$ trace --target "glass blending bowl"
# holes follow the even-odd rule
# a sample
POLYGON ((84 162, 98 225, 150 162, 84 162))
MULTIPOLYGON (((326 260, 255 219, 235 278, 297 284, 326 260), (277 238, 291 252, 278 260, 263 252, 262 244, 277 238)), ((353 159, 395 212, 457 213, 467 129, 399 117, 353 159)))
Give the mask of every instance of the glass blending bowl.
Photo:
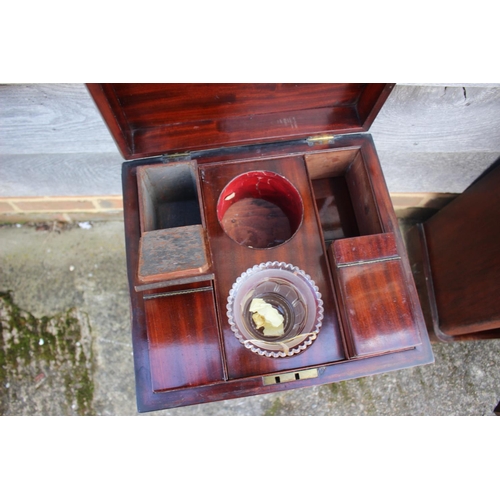
POLYGON ((318 289, 311 277, 294 265, 281 262, 267 262, 253 266, 237 278, 230 291, 227 304, 227 314, 231 329, 240 342, 254 353, 269 357, 285 357, 297 354, 306 349, 316 338, 322 325, 323 315, 323 302, 318 289), (250 307, 253 299, 262 299, 269 304, 283 316, 283 334, 272 337, 263 334, 262 328, 259 329, 252 318, 250 307))

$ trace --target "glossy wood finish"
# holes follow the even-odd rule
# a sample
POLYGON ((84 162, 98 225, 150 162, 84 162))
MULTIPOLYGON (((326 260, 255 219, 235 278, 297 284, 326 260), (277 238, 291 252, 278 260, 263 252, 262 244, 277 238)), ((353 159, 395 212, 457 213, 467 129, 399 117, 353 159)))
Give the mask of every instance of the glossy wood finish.
POLYGON ((152 390, 156 392, 184 387, 194 387, 222 381, 224 373, 215 310, 213 290, 210 286, 154 295, 146 295, 144 303, 148 336, 150 346, 149 350, 152 390))
MULTIPOLYGON (((343 164, 339 172, 345 172, 351 164, 353 158, 360 154, 370 182, 370 188, 377 205, 382 232, 393 232, 398 255, 402 257, 401 262, 403 275, 409 295, 409 304, 415 319, 415 324, 422 337, 422 344, 407 350, 368 357, 327 362, 317 365, 319 376, 307 379, 296 379, 295 372, 310 368, 314 361, 311 349, 320 341, 321 335, 304 353, 294 356, 287 361, 269 367, 276 375, 285 374, 278 383, 266 385, 261 375, 251 376, 255 372, 268 370, 268 367, 250 366, 253 361, 242 369, 248 376, 194 386, 186 385, 182 388, 153 392, 158 372, 162 374, 161 360, 154 361, 160 366, 152 366, 155 355, 150 356, 151 343, 148 339, 148 323, 143 295, 199 286, 207 286, 207 282, 145 291, 136 290, 136 275, 140 235, 139 210, 137 187, 137 162, 123 164, 123 171, 127 257, 130 287, 137 400, 139 411, 149 411, 224 399, 229 399, 339 381, 433 362, 433 356, 423 323, 404 247, 373 144, 369 136, 336 137, 335 144, 308 146, 302 142, 263 146, 256 149, 248 148, 229 152, 221 151, 197 155, 197 161, 202 170, 218 171, 222 164, 215 168, 214 161, 227 162, 225 166, 229 173, 235 164, 258 162, 265 154, 266 160, 279 159, 278 164, 284 159, 295 159, 280 165, 300 165, 307 155, 329 155, 333 164, 343 164)), ((174 343, 184 355, 185 363, 194 363, 198 355, 187 338, 176 336, 174 343)), ((292 179, 301 193, 313 193, 312 188, 296 181, 304 175, 303 169, 299 168, 302 174, 292 173, 292 179)), ((223 369, 228 355, 224 350, 227 341, 221 329, 219 335, 223 369)), ((177 385, 176 376, 164 374, 162 385, 177 385)), ((235 244, 219 227, 216 234, 232 243, 231 248, 245 248, 235 244)), ((225 257, 236 262, 244 257, 225 253, 220 256, 220 262, 225 257)), ((310 207, 314 213, 314 226, 321 227, 314 202, 310 207)), ((198 308, 192 313, 199 319, 208 313, 198 308)), ((270 249, 278 255, 287 249, 284 245, 270 249)), ((336 296, 332 295, 334 305, 329 314, 337 314, 336 296)), ((262 252, 266 256, 268 249, 254 250, 246 248, 246 252, 262 252)), ((215 179, 216 184, 222 189, 225 180, 215 179)), ((261 356, 248 352, 258 360, 257 365, 261 363, 261 356)), ((218 309, 218 298, 216 304, 218 319, 223 313, 218 309)), ((158 318, 154 320, 160 323, 171 320, 158 318)), ((326 262, 326 253, 319 260, 326 262)), ((212 203, 216 204, 216 196, 212 196, 212 203)), ((308 252, 307 246, 303 253, 305 258, 308 252)), ((325 275, 326 282, 332 278, 325 275)), ((208 184, 204 191, 211 190, 208 184)), ((232 343, 232 332, 228 339, 232 343)), ((306 169, 306 179, 310 172, 306 169)), ((217 283, 217 273, 213 279, 217 283)), ((184 302, 178 308, 184 308, 184 302)))
POLYGON ((444 341, 485 339, 500 337, 500 303, 498 299, 500 292, 500 232, 498 228, 500 213, 500 163, 496 162, 494 166, 464 192, 413 232, 410 236, 412 256, 421 274, 426 278, 425 283, 419 290, 423 302, 428 305, 432 329, 437 339, 444 341))
MULTIPOLYGON (((230 379, 259 375, 327 363, 345 359, 343 344, 339 329, 330 271, 325 256, 325 251, 321 230, 317 221, 315 205, 305 164, 302 156, 295 156, 269 160, 250 161, 224 164, 208 164, 199 166, 202 183, 202 192, 207 223, 207 232, 211 247, 215 278, 216 295, 219 306, 219 322, 223 334, 228 368, 228 374, 230 379), (241 344, 231 330, 227 319, 225 306, 227 302, 230 289, 240 275, 252 266, 269 261, 291 263, 309 274, 318 287, 324 302, 325 316, 322 327, 317 339, 303 353, 287 358, 269 358, 255 354, 241 344), (253 173, 263 171, 284 177, 298 192, 303 205, 303 215, 300 226, 291 239, 283 244, 270 248, 252 248, 238 244, 226 234, 219 223, 217 215, 217 207, 221 193, 226 194, 224 188, 234 179, 247 172, 253 173)), ((266 176, 262 176, 262 185, 267 185, 266 176)), ((260 183, 256 178, 254 185, 260 183)))
POLYGON ((169 84, 87 84, 88 88, 107 124, 124 158, 131 159, 176 152, 181 152, 248 144, 273 142, 330 132, 340 133, 366 131, 392 90, 393 84, 169 84))
MULTIPOLYGON (((123 166, 124 206, 138 405, 140 412, 328 383, 431 362, 432 357, 403 244, 373 143, 369 136, 336 136, 316 144, 307 136, 328 132, 344 133, 364 130, 371 122, 393 86, 384 84, 254 85, 119 85, 97 84, 88 87, 126 159, 190 150, 189 169, 195 173, 200 224, 206 231, 206 241, 212 264, 212 276, 185 277, 158 283, 141 284, 138 276, 141 234, 175 228, 191 227, 199 222, 170 222, 181 214, 175 204, 190 198, 190 189, 180 189, 180 199, 176 195, 176 163, 171 157, 133 162, 123 166), (376 355, 349 357, 347 346, 353 336, 339 321, 339 304, 325 243, 352 234, 364 236, 392 233, 401 264, 397 278, 423 343, 388 354, 379 349, 376 355), (318 338, 304 352, 288 358, 265 358, 244 348, 230 330, 224 310, 230 288, 242 272, 253 265, 268 261, 290 262, 307 272, 319 287, 326 314, 318 338), (263 215, 289 219, 290 237, 273 234, 273 223, 263 231, 271 246, 256 249, 220 225, 228 211, 248 198, 234 199, 235 192, 223 189, 241 174, 263 170, 285 179, 295 187, 291 190, 274 186, 273 193, 250 194, 251 204, 245 207, 244 230, 248 232, 263 215), (262 212, 249 214, 256 200, 277 206, 281 214, 265 205, 262 212), (297 190, 301 202, 288 202, 287 195, 297 190), (161 216, 154 212, 161 206, 161 216)), ((180 167, 180 179, 185 178, 185 167, 180 167)), ((382 273, 387 282, 395 276, 382 273)))
POLYGON ((341 314, 347 333, 347 343, 353 357, 366 356, 412 348, 421 343, 419 331, 415 324, 414 314, 410 304, 410 296, 401 263, 401 258, 398 254, 393 233, 364 236, 335 241, 330 248, 330 257, 335 268, 334 272, 341 309, 341 314))
MULTIPOLYGON (((335 150, 325 151, 318 153, 309 154, 309 152, 304 155, 310 177, 313 181, 323 179, 329 179, 343 176, 358 154, 359 152, 359 148, 336 148, 335 150)), ((340 140, 337 136, 334 140, 340 140)))
POLYGON ((421 305, 429 336, 431 342, 449 342, 475 340, 485 340, 500 337, 500 329, 496 329, 453 336, 444 334, 439 327, 439 315, 436 304, 432 282, 432 275, 423 224, 418 224, 410 229, 406 237, 408 248, 409 260, 411 263, 416 287, 421 305))
POLYGON ((354 238, 349 238, 335 241, 331 247, 331 254, 337 266, 348 265, 354 263, 359 263, 375 261, 385 259, 400 258, 397 249, 393 233, 388 233, 384 234, 378 234, 370 236, 362 236, 354 238))

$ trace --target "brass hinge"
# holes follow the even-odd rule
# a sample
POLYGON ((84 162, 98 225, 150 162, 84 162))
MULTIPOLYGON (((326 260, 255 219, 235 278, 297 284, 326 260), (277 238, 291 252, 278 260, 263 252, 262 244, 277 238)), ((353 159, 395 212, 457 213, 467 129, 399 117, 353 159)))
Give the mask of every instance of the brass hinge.
POLYGON ((162 161, 163 163, 167 163, 181 161, 187 161, 191 160, 191 153, 173 153, 175 154, 163 155, 162 157, 162 161))
POLYGON ((326 134, 322 135, 316 136, 311 136, 306 139, 307 145, 311 146, 319 144, 326 144, 330 143, 334 140, 335 136, 332 134, 326 134))

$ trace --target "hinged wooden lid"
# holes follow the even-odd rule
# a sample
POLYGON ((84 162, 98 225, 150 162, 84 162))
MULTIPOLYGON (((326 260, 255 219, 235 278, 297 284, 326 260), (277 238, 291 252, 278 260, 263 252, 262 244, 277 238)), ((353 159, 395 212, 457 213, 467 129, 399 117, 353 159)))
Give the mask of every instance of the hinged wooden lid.
POLYGON ((125 159, 134 159, 173 153, 305 138, 311 135, 330 133, 338 134, 367 131, 394 86, 390 84, 86 84, 125 159))

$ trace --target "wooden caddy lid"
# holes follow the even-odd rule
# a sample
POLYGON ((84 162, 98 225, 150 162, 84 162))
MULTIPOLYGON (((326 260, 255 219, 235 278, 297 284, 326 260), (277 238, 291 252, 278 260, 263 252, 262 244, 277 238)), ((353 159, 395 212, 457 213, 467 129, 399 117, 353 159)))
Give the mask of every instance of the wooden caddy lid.
POLYGON ((88 89, 115 140, 123 157, 128 160, 167 154, 306 138, 312 135, 362 132, 367 131, 395 84, 323 84, 138 84, 129 84, 87 84, 88 89))

